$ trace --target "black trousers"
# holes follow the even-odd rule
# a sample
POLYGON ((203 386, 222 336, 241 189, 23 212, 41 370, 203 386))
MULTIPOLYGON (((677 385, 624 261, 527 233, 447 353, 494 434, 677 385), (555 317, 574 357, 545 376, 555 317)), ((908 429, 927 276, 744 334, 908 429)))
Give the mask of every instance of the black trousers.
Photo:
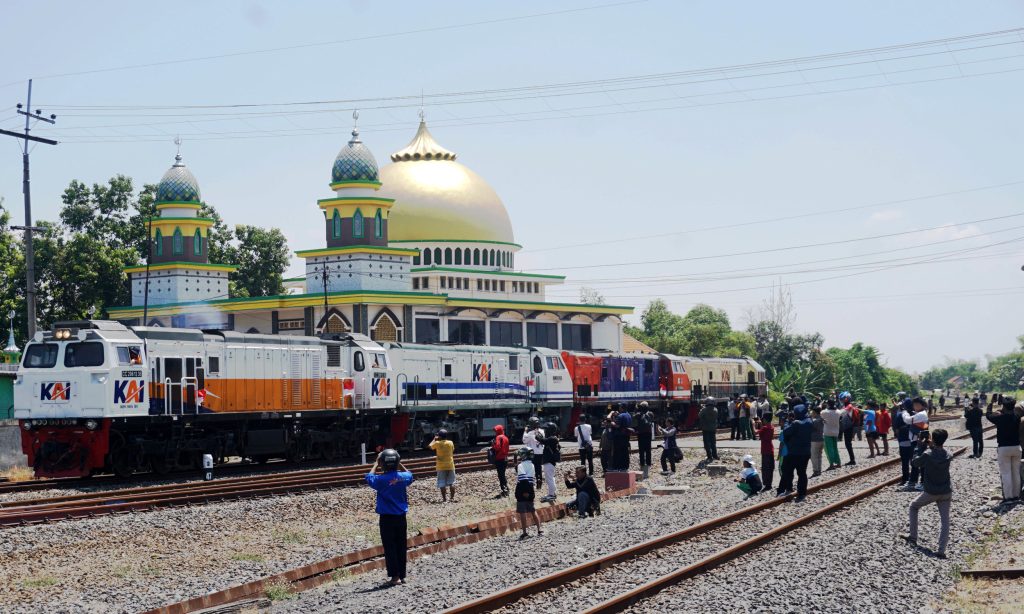
POLYGON ((853 446, 853 441, 854 431, 852 428, 843 431, 842 434, 845 446, 849 456, 849 462, 855 462, 855 458, 853 446))
POLYGON ((969 429, 973 445, 973 454, 980 457, 982 455, 984 447, 982 432, 982 428, 978 427, 969 429))
POLYGON ((494 464, 497 472, 500 488, 503 493, 508 492, 508 488, 506 472, 507 468, 507 460, 496 460, 494 464))
POLYGON ((738 418, 730 418, 729 422, 730 424, 730 439, 736 439, 739 432, 739 422, 738 418))
POLYGON ((914 449, 913 446, 899 446, 899 450, 901 463, 902 477, 902 482, 908 482, 910 479, 910 462, 912 458, 914 449))
POLYGON ((807 487, 807 466, 810 459, 810 455, 799 455, 787 454, 783 459, 782 464, 779 491, 793 491, 793 473, 796 472, 797 476, 797 495, 802 497, 806 495, 807 487))
POLYGON ((532 459, 535 471, 535 476, 536 486, 538 487, 542 486, 543 482, 543 473, 542 469, 543 459, 543 455, 535 453, 532 459))
POLYGON ((602 447, 599 458, 601 467, 603 473, 607 472, 610 468, 611 460, 611 450, 606 448, 602 447))
POLYGON ((581 466, 587 466, 590 475, 594 475, 594 464, 593 459, 594 457, 592 445, 587 447, 580 447, 579 452, 580 462, 581 466))
POLYGON ((638 435, 639 463, 642 466, 648 466, 652 465, 652 438, 649 436, 638 435))
POLYGON ((717 432, 714 430, 703 430, 702 433, 703 445, 708 459, 718 460, 717 445, 717 438, 716 440, 717 432))
POLYGON ((676 463, 674 455, 674 448, 667 448, 662 450, 660 458, 660 463, 663 471, 669 471, 669 466, 671 466, 671 470, 674 474, 676 470, 676 463))
POLYGON ((769 454, 762 454, 761 472, 762 476, 763 488, 770 489, 773 482, 774 475, 775 461, 774 456, 769 454))
POLYGON ((405 579, 406 575, 407 531, 407 524, 406 515, 380 514, 379 519, 379 528, 385 557, 387 574, 389 578, 405 579))

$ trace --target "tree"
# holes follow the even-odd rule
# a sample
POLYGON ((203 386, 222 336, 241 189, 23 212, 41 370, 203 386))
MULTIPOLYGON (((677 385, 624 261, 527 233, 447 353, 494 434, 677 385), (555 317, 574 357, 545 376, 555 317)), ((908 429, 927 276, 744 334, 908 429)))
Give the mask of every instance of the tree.
POLYGON ((590 305, 605 305, 605 297, 597 290, 590 287, 584 286, 579 289, 579 300, 581 304, 590 305))
MULTIPOLYGON (((24 296, 24 260, 21 242, 18 236, 9 230, 9 226, 11 219, 10 213, 5 209, 3 199, 0 197, 0 320, 6 329, 7 315, 11 310, 15 311, 16 340, 19 346, 23 346, 25 325, 24 296)), ((2 337, 5 345, 6 337, 2 337)))
POLYGON ((727 315, 723 310, 714 308, 705 304, 697 304, 682 319, 681 333, 686 353, 696 355, 716 355, 720 353, 719 348, 724 347, 731 331, 730 323, 727 315))
POLYGON ((239 294, 252 297, 284 294, 283 274, 289 263, 289 254, 286 238, 278 228, 266 229, 253 226, 237 225, 234 230, 238 245, 230 248, 228 263, 237 265, 238 269, 235 274, 235 286, 239 294))

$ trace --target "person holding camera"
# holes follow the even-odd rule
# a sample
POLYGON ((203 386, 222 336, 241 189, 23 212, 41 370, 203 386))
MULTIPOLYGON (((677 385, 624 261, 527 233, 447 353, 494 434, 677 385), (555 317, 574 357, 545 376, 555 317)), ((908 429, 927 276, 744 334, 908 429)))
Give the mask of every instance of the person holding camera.
POLYGON ((946 550, 949 539, 952 490, 949 468, 953 457, 942 447, 949 435, 945 429, 935 429, 927 443, 928 449, 911 461, 914 468, 920 470, 922 474, 923 492, 911 503, 909 511, 909 533, 903 537, 912 545, 917 545, 918 531, 918 513, 921 507, 933 503, 937 505, 940 516, 941 527, 936 556, 940 558, 946 558, 946 550))
POLYGON ((539 418, 535 416, 529 418, 527 428, 522 437, 523 444, 531 450, 534 467, 534 471, 537 487, 541 486, 542 475, 543 441, 545 437, 544 431, 541 427, 539 418))
POLYGON ((500 497, 507 497, 509 493, 506 474, 507 468, 507 463, 510 447, 510 443, 508 438, 504 432, 504 426, 499 424, 493 427, 495 435, 488 450, 488 455, 497 472, 500 489, 500 497))
POLYGON ((594 474, 592 428, 591 425, 580 417, 580 421, 576 426, 575 433, 579 450, 580 465, 588 467, 589 475, 594 474))
POLYGON ((541 502, 554 502, 557 497, 555 479, 555 468, 557 464, 561 460, 560 453, 560 444, 557 425, 553 423, 547 423, 544 429, 547 434, 542 441, 542 463, 543 477, 546 483, 547 489, 547 495, 541 498, 541 502))
POLYGON ((437 487, 440 489, 442 504, 448 500, 455 503, 455 489, 456 479, 454 459, 454 443, 450 439, 447 429, 439 429, 429 445, 430 449, 434 451, 436 455, 437 487), (446 487, 451 494, 447 498, 446 487))
POLYGON ((1015 401, 1008 397, 1003 400, 1000 413, 994 415, 992 405, 987 406, 986 419, 996 426, 997 459, 1001 480, 1003 501, 1019 500, 1021 496, 1021 461, 1022 455, 1020 433, 1020 427, 1021 417, 1016 414, 1014 410, 1015 401))
POLYGON ((719 413, 715 405, 715 399, 709 396, 704 398, 702 407, 698 414, 698 421, 702 434, 702 441, 706 456, 705 463, 709 463, 715 460, 719 460, 717 448, 717 431, 719 419, 719 413))
POLYGON ((567 508, 576 510, 580 519, 590 516, 600 515, 600 506, 601 496, 594 479, 588 475, 585 468, 581 466, 576 467, 573 474, 567 472, 564 476, 565 487, 576 490, 576 498, 567 504, 567 508))
POLYGON ((379 454, 372 468, 365 478, 367 483, 376 493, 376 512, 379 516, 379 529, 386 562, 386 571, 389 578, 388 584, 392 586, 405 583, 407 551, 407 523, 406 516, 409 508, 408 503, 407 489, 414 479, 413 474, 402 465, 399 453, 393 449, 386 449, 379 454))

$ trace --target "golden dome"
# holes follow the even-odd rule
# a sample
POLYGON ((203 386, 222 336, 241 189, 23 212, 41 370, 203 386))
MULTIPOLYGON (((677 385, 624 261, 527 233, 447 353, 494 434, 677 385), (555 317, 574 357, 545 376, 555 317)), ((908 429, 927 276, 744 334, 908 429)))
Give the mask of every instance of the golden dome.
POLYGON ((427 129, 425 122, 421 120, 417 134, 407 147, 391 156, 393 162, 380 169, 380 196, 396 200, 389 214, 388 235, 390 241, 492 241, 515 244, 511 222, 505 207, 495 191, 479 175, 455 160, 456 154, 438 145, 427 129))

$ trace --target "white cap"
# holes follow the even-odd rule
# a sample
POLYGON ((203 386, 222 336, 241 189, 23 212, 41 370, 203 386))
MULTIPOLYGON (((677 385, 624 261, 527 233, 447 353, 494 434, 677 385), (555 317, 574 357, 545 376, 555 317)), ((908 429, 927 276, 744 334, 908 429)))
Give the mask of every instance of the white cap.
POLYGON ((749 463, 753 466, 753 456, 748 454, 743 456, 742 459, 743 462, 749 463))

